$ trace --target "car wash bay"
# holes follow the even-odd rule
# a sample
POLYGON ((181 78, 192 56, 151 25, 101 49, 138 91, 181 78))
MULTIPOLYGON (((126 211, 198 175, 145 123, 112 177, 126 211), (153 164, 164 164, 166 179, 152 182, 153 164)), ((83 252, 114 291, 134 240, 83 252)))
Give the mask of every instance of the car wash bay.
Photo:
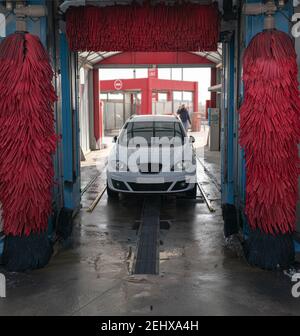
MULTIPOLYGON (((72 223, 73 231, 70 237, 65 233, 54 246, 54 253, 48 265, 38 270, 19 273, 11 273, 4 270, 7 280, 7 298, 0 301, 0 315, 38 315, 42 314, 77 315, 141 314, 166 315, 179 314, 204 315, 213 314, 224 315, 299 314, 300 301, 291 296, 291 280, 281 271, 266 271, 249 265, 244 258, 239 238, 249 230, 243 211, 245 204, 245 172, 243 154, 238 145, 238 108, 242 98, 241 71, 241 46, 246 46, 254 35, 263 29, 263 16, 254 16, 226 18, 225 11, 218 40, 222 47, 222 62, 217 62, 220 82, 212 83, 212 90, 219 90, 214 107, 221 110, 221 153, 208 151, 201 142, 208 134, 202 129, 196 135, 196 146, 199 158, 198 178, 203 194, 199 190, 197 200, 178 199, 166 196, 161 199, 159 231, 157 235, 159 254, 157 258, 158 274, 132 274, 137 250, 144 202, 142 198, 133 196, 122 197, 118 200, 109 200, 103 191, 106 183, 104 169, 108 149, 103 149, 99 96, 95 95, 98 80, 92 62, 85 62, 90 95, 86 104, 93 121, 89 126, 90 149, 96 150, 87 155, 87 162, 80 168, 78 80, 78 66, 86 56, 71 52, 63 29, 59 30, 56 24, 58 2, 28 1, 32 5, 40 4, 48 6, 48 16, 33 20, 28 19, 28 30, 39 35, 50 54, 56 74, 55 86, 59 99, 55 109, 57 133, 62 135, 54 160, 57 183, 53 193, 53 215, 49 220, 49 237, 55 236, 60 213, 64 214, 60 225, 68 228, 72 223), (224 222, 221 208, 223 204, 235 206, 240 232, 224 239, 224 222), (88 211, 98 195, 103 196, 92 211, 88 211), (84 184, 80 178, 80 169, 84 172, 84 184)), ((277 28, 288 32, 288 22, 278 12, 275 16, 277 28)), ((11 34, 15 29, 15 16, 11 14, 8 18, 6 34, 11 34)), ((287 4, 282 10, 290 17, 292 11, 291 4, 287 4)), ((215 53, 208 53, 207 58, 210 63, 209 56, 215 57, 215 53)))

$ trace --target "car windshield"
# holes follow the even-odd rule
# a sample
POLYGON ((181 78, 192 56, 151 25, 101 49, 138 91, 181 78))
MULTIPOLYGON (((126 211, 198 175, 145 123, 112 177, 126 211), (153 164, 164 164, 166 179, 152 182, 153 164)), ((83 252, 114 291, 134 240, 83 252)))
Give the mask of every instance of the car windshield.
POLYGON ((138 143, 140 138, 144 139, 148 146, 153 142, 153 137, 159 140, 163 138, 172 141, 176 139, 181 144, 183 144, 184 138, 184 133, 180 122, 154 121, 146 121, 144 122, 129 122, 125 125, 123 130, 120 135, 119 139, 119 143, 123 145, 127 145, 133 141, 136 142, 135 140, 136 138, 138 143))

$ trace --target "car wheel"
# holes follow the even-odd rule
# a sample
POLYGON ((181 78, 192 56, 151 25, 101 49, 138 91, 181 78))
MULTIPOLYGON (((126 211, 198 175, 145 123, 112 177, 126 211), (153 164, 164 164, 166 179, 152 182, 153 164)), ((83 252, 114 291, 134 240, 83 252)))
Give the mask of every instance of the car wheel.
POLYGON ((118 199, 119 195, 119 193, 111 189, 107 183, 107 194, 109 198, 114 199, 118 199))
POLYGON ((186 193, 186 197, 190 199, 196 199, 197 195, 197 184, 195 184, 193 188, 193 189, 188 190, 186 193))

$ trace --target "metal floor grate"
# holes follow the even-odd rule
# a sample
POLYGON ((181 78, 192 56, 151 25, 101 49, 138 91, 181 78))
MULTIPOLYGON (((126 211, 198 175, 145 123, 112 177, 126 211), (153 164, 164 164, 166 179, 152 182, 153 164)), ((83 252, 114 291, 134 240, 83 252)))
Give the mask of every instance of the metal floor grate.
POLYGON ((150 197, 145 197, 142 215, 141 224, 139 231, 139 235, 135 263, 133 270, 133 274, 158 274, 159 270, 159 238, 160 218, 160 214, 161 196, 148 196, 150 197))

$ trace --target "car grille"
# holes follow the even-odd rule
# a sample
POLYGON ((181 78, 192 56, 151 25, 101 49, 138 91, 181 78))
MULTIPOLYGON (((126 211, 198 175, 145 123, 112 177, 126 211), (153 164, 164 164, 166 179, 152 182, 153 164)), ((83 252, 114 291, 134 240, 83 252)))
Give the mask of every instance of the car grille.
POLYGON ((162 169, 162 164, 152 163, 147 163, 143 164, 139 164, 139 172, 142 174, 158 174, 162 169))
POLYGON ((171 182, 161 183, 155 183, 151 184, 147 183, 137 183, 131 182, 129 184, 133 191, 150 191, 148 192, 155 191, 167 191, 171 185, 172 184, 171 182))

